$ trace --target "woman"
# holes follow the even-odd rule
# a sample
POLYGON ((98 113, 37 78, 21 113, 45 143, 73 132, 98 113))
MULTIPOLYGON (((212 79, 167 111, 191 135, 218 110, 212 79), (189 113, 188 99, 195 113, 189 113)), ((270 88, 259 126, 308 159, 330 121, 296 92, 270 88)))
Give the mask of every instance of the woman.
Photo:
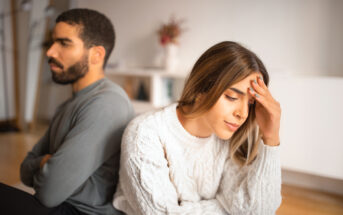
POLYGON ((274 214, 281 202, 281 176, 279 156, 279 130, 281 109, 279 103, 273 98, 268 89, 269 76, 263 64, 255 54, 235 42, 222 42, 211 47, 198 59, 185 85, 181 98, 177 104, 173 104, 161 110, 139 116, 130 123, 123 135, 120 174, 120 181, 113 201, 114 207, 128 214, 229 214, 259 214, 263 215, 274 214))

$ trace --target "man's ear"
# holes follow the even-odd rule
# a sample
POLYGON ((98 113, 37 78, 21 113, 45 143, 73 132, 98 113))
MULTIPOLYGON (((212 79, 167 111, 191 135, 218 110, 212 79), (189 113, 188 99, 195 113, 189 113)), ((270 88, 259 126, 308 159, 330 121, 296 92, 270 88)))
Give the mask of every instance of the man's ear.
POLYGON ((93 46, 90 50, 90 64, 96 65, 99 64, 103 64, 104 62, 106 51, 104 47, 102 46, 93 46))

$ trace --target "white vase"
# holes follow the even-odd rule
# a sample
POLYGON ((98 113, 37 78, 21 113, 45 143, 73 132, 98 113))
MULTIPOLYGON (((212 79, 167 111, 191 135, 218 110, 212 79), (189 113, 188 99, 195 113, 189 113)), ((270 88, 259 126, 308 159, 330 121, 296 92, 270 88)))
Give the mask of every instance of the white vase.
POLYGON ((178 49, 179 47, 177 45, 170 43, 164 46, 164 69, 167 71, 175 71, 177 68, 179 59, 178 58, 178 49))

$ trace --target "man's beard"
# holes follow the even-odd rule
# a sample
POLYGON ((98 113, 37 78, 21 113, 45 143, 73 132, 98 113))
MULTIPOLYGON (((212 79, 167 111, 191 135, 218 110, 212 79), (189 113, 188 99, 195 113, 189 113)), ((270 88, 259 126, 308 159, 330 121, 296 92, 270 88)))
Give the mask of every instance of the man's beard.
POLYGON ((63 69, 63 65, 53 58, 50 58, 48 62, 54 64, 58 67, 62 69, 62 71, 58 72, 51 70, 52 74, 52 78, 54 82, 65 85, 67 84, 71 84, 77 81, 81 78, 85 76, 85 75, 88 71, 88 54, 85 54, 80 61, 71 66, 65 70, 63 69))

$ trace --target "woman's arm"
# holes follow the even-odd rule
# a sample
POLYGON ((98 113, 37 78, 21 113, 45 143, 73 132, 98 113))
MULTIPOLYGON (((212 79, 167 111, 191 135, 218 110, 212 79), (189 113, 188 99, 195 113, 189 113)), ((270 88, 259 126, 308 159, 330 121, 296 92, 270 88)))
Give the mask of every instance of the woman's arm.
MULTIPOLYGON (((166 160, 164 148, 154 128, 149 128, 145 126, 136 126, 131 123, 125 132, 122 143, 120 175, 120 189, 135 214, 222 214, 226 214, 216 199, 196 202, 183 202, 178 199, 178 195, 169 175, 168 161, 166 160)), ((113 204, 116 206, 116 199, 113 204)))
POLYGON ((232 159, 228 159, 225 165, 224 172, 219 190, 216 197, 221 204, 229 214, 238 214, 247 215, 251 214, 258 215, 267 215, 274 214, 280 205, 281 203, 281 172, 279 156, 279 147, 275 146, 275 147, 264 145, 261 141, 259 148, 259 153, 255 161, 251 165, 240 168, 232 159))

